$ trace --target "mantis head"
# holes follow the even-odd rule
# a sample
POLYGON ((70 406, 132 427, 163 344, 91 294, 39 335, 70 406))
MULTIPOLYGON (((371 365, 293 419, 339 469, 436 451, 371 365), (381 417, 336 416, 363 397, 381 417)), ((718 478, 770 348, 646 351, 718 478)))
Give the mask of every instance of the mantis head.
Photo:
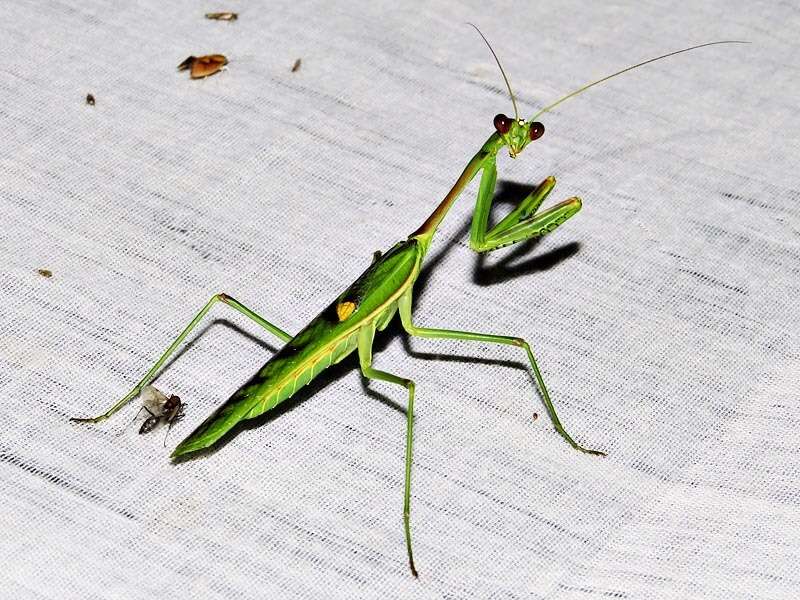
POLYGON ((504 144, 508 146, 511 158, 515 158, 530 142, 539 139, 544 133, 544 126, 541 122, 535 121, 528 122, 520 118, 515 97, 507 77, 499 59, 488 41, 478 27, 470 23, 484 41, 492 54, 500 70, 510 95, 514 111, 514 118, 509 117, 502 113, 495 116, 493 123, 496 130, 504 144))
POLYGON ((543 135, 545 130, 544 126, 541 122, 535 121, 527 122, 523 119, 517 118, 511 118, 503 114, 499 114, 494 117, 494 126, 503 141, 508 147, 511 158, 515 158, 530 142, 539 139, 543 135))
POLYGON ((538 139, 545 133, 544 125, 535 119, 540 115, 552 109, 563 102, 586 91, 594 86, 644 65, 678 54, 713 45, 735 43, 740 44, 749 42, 738 40, 727 40, 711 42, 688 47, 637 63, 602 78, 589 83, 573 91, 539 110, 529 123, 520 118, 515 96, 505 72, 495 52, 487 39, 476 25, 468 23, 476 30, 486 44, 493 56, 499 68, 509 93, 514 111, 514 118, 509 117, 504 114, 497 114, 494 118, 494 126, 504 145, 508 146, 511 158, 515 158, 530 142, 538 139))

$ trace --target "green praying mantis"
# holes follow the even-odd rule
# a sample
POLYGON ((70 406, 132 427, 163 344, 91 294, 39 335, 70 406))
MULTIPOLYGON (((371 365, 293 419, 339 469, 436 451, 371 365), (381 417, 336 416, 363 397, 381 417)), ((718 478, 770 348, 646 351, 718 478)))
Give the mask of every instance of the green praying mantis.
POLYGON ((419 228, 384 253, 376 252, 368 269, 299 333, 292 336, 227 294, 216 294, 207 302, 130 392, 104 413, 93 418, 73 418, 78 422, 98 422, 110 417, 141 392, 154 378, 163 364, 216 303, 222 302, 251 319, 286 344, 248 381, 175 448, 171 456, 175 458, 211 447, 237 424, 265 413, 291 397, 328 367, 357 351, 363 377, 403 386, 407 391, 403 518, 406 549, 411 573, 418 576, 413 557, 410 525, 410 505, 413 444, 415 384, 413 380, 373 368, 373 342, 376 332, 384 330, 397 313, 406 332, 412 336, 473 341, 519 347, 527 357, 542 399, 557 432, 574 448, 584 453, 601 455, 605 453, 580 446, 566 431, 559 419, 529 343, 521 337, 417 326, 412 315, 413 288, 437 228, 463 190, 480 171, 481 175, 470 231, 470 247, 477 252, 486 252, 550 233, 581 209, 581 200, 575 196, 539 212, 540 207, 555 186, 555 179, 549 176, 493 227, 489 228, 489 215, 493 203, 497 176, 496 157, 505 146, 513 159, 531 143, 542 137, 545 127, 535 119, 567 100, 600 83, 643 65, 678 54, 717 44, 746 43, 732 40, 711 42, 682 49, 638 63, 583 86, 543 108, 528 122, 520 118, 513 92, 500 62, 488 41, 478 29, 497 63, 510 94, 515 114, 514 119, 499 113, 494 119, 494 131, 467 165, 447 195, 419 228))

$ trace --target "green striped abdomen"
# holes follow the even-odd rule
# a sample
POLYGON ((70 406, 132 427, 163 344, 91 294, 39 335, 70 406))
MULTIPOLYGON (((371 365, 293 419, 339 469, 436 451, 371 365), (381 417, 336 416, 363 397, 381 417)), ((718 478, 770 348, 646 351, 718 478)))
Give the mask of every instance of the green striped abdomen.
POLYGON ((236 395, 259 397, 259 401, 242 417, 248 419, 256 417, 270 410, 282 402, 290 398, 301 388, 309 383, 328 367, 342 360, 357 348, 358 330, 352 333, 333 345, 329 351, 323 351, 318 359, 300 367, 292 374, 276 381, 273 375, 272 361, 281 359, 279 355, 265 365, 251 381, 237 391, 236 395))
POLYGON ((242 386, 174 450, 173 457, 211 446, 239 422, 257 417, 270 410, 291 397, 305 385, 309 383, 328 367, 342 360, 357 348, 358 329, 334 342, 327 347, 317 347, 315 355, 308 356, 295 344, 301 336, 320 319, 322 314, 302 332, 290 341, 274 356, 246 383, 242 386))
POLYGON ((248 381, 211 415, 174 450, 173 457, 210 447, 241 421, 258 417, 292 396, 331 365, 342 360, 357 348, 359 330, 365 327, 385 328, 395 313, 399 294, 412 283, 417 272, 420 256, 418 243, 412 239, 398 244, 368 268, 362 276, 293 338, 248 381))

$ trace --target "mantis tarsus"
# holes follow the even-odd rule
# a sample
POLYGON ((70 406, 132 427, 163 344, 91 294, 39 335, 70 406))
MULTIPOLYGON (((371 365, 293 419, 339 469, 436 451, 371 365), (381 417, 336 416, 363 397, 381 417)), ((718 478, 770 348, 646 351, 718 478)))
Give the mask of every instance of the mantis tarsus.
POLYGON ((569 435, 560 422, 529 344, 521 337, 424 327, 415 324, 412 315, 413 288, 436 230, 462 191, 478 173, 482 172, 470 232, 470 247, 477 252, 486 252, 551 232, 581 209, 581 200, 575 196, 539 212, 539 208, 555 185, 555 178, 548 177, 502 220, 487 231, 496 182, 496 156, 504 146, 515 159, 531 142, 543 136, 544 126, 535 119, 565 101, 606 80, 651 62, 714 44, 747 43, 736 41, 717 41, 685 48, 641 62, 583 86, 543 108, 528 122, 520 118, 510 84, 493 50, 489 47, 502 73, 514 107, 514 119, 499 113, 494 119, 495 130, 468 164, 451 189, 433 212, 417 230, 384 253, 376 252, 368 269, 297 335, 292 336, 225 293, 215 294, 198 313, 130 392, 103 414, 93 418, 72 420, 82 422, 97 422, 109 418, 148 385, 171 354, 218 301, 230 306, 262 326, 286 344, 258 372, 176 447, 173 458, 211 447, 238 423, 261 415, 292 396, 325 369, 357 350, 363 377, 404 386, 408 393, 405 457, 403 517, 407 553, 411 572, 416 577, 410 530, 410 503, 415 385, 413 380, 372 368, 372 346, 376 331, 384 330, 398 311, 404 330, 414 337, 465 340, 516 346, 525 352, 543 401, 556 430, 571 446, 585 453, 599 455, 604 453, 582 447, 569 435))

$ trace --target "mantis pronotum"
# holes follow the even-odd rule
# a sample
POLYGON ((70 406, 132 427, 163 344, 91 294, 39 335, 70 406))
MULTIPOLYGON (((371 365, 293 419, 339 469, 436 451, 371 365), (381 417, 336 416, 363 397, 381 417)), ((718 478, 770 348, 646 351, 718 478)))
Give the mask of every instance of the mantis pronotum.
POLYGON ((286 344, 250 379, 173 450, 172 457, 178 457, 210 447, 238 423, 261 415, 289 398, 326 368, 357 350, 363 376, 403 386, 408 393, 403 514, 406 547, 411 573, 416 576, 410 532, 410 503, 415 385, 413 380, 372 368, 372 346, 376 331, 383 331, 397 312, 406 332, 412 336, 474 341, 515 346, 524 351, 538 386, 544 404, 556 430, 571 446, 585 453, 600 455, 604 453, 581 446, 569 435, 560 422, 529 344, 521 337, 424 327, 415 324, 412 314, 413 288, 436 230, 462 191, 478 173, 482 172, 470 232, 470 247, 477 252, 486 252, 551 232, 581 209, 581 200, 575 196, 539 212, 540 207, 555 185, 555 178, 548 177, 497 224, 490 228, 488 223, 497 177, 496 156, 506 146, 512 159, 544 134, 544 126, 535 119, 567 100, 606 80, 651 62, 714 44, 743 43, 735 41, 718 41, 682 49, 638 63, 581 87, 543 108, 529 121, 520 118, 513 93, 500 63, 490 46, 508 88, 514 109, 514 118, 499 114, 494 118, 494 131, 468 164, 449 192, 421 226, 383 254, 376 252, 370 267, 298 334, 293 337, 225 293, 215 294, 196 315, 133 389, 106 412, 94 418, 72 420, 83 422, 97 422, 110 417, 148 385, 171 354, 216 303, 221 302, 244 314, 286 344))

